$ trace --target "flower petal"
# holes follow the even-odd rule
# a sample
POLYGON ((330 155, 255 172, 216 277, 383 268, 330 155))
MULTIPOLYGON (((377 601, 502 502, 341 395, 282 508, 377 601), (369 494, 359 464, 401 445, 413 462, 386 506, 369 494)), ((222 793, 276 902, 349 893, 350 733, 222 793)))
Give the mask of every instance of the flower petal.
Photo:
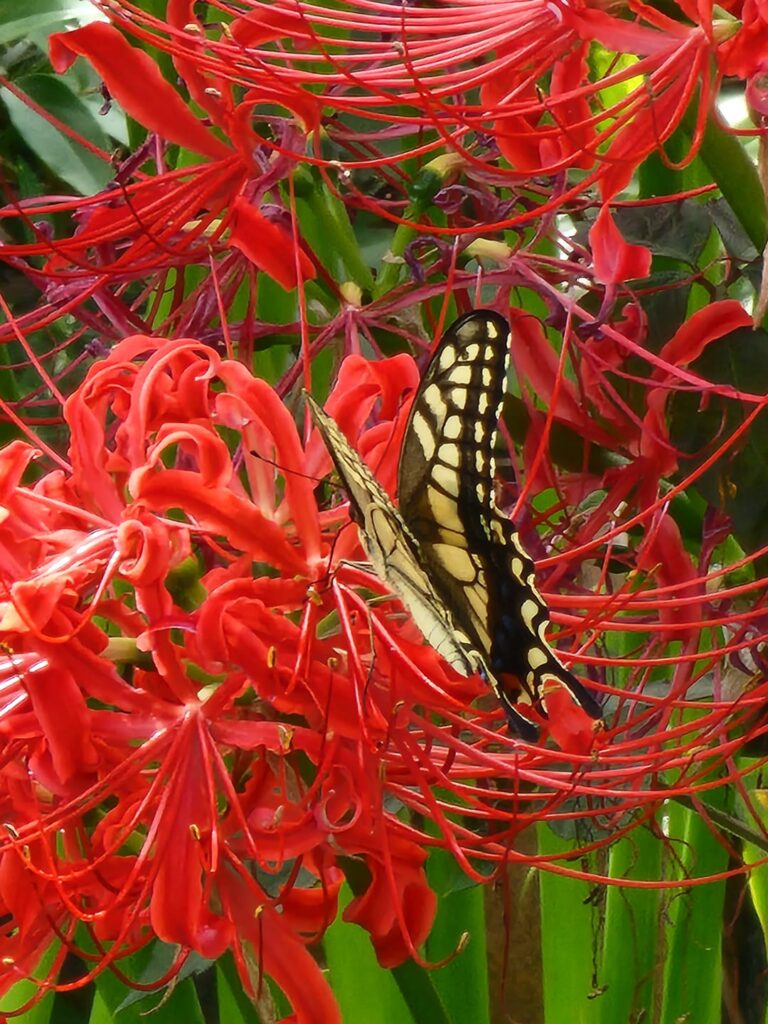
POLYGON ((604 284, 620 284, 630 280, 646 278, 650 272, 651 264, 651 251, 644 246, 630 244, 626 242, 616 226, 607 203, 602 206, 596 221, 589 231, 589 239, 593 254, 593 266, 596 279, 604 284))
MULTIPOLYGON (((298 283, 297 264, 293 239, 282 228, 262 215, 254 206, 242 197, 237 197, 232 206, 232 213, 230 242, 244 254, 256 267, 269 275, 287 291, 294 289, 298 283)), ((303 280, 315 279, 316 273, 312 260, 300 249, 298 255, 298 270, 303 280)))
POLYGON ((113 26, 98 20, 70 32, 52 34, 49 41, 50 59, 56 71, 64 72, 79 55, 87 58, 105 83, 110 93, 128 114, 150 130, 171 141, 215 159, 232 157, 232 151, 209 132, 191 112, 179 95, 162 76, 156 62, 145 52, 131 46, 113 26))

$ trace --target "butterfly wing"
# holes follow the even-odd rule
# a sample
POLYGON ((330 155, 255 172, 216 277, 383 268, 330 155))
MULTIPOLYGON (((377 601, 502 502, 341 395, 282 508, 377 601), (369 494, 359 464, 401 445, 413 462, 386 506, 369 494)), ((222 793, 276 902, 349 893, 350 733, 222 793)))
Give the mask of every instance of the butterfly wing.
POLYGON ((539 703, 551 681, 563 684, 588 713, 598 718, 601 710, 589 692, 561 663, 545 639, 550 617, 536 585, 534 567, 512 522, 500 512, 494 501, 494 448, 509 359, 509 326, 504 317, 492 311, 478 310, 459 319, 446 331, 425 373, 411 409, 400 459, 398 489, 400 514, 418 546, 421 561, 456 622, 483 655, 491 670, 490 682, 510 712, 518 701, 539 703))
POLYGON ((427 642, 461 674, 466 676, 487 670, 483 660, 461 629, 457 628, 419 561, 416 542, 389 497, 334 421, 310 395, 305 394, 314 419, 349 498, 351 514, 360 531, 361 539, 373 568, 400 598, 427 642))

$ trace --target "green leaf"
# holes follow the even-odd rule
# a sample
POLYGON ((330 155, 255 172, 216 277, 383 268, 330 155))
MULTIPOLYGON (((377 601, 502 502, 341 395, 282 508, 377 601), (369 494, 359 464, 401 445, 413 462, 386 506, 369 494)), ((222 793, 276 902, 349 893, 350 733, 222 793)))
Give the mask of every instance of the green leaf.
MULTIPOLYGON (((439 899, 436 918, 426 944, 427 959, 433 963, 450 957, 449 962, 432 973, 434 984, 453 1023, 471 1021, 475 1024, 485 1024, 489 1019, 489 1000, 484 898, 483 886, 477 886, 450 892, 439 899)), ((427 863, 427 875, 431 887, 438 893, 445 892, 446 882, 450 884, 454 876, 456 861, 447 852, 438 849, 431 853, 427 863)))
MULTIPOLYGON (((593 1000, 593 980, 595 960, 595 918, 597 911, 592 902, 594 888, 586 882, 542 870, 539 874, 541 910, 541 939, 543 966, 543 991, 546 1024, 594 1024, 596 1012, 593 1000)), ((572 849, 572 844, 563 842, 543 823, 538 827, 539 855, 562 855, 572 849)), ((571 866, 567 861, 559 860, 558 864, 571 866)))
POLYGON ((252 1001, 246 994, 236 968, 232 954, 228 951, 216 964, 217 991, 218 1003, 219 1021, 229 1024, 260 1024, 261 1019, 252 1001))
MULTIPOLYGON (((602 994, 597 1004, 602 1024, 651 1018, 653 1009, 653 982, 655 969, 662 955, 658 948, 661 895, 658 890, 609 885, 606 893, 604 926, 600 961, 599 982, 602 994)), ((609 875, 614 881, 655 879, 661 876, 663 845, 648 828, 642 826, 610 848, 609 875)))
MULTIPOLYGON (((721 1018, 723 907, 725 894, 725 881, 667 890, 662 911, 666 935, 666 950, 660 1020, 662 1024, 675 1024, 684 1021, 718 1024, 721 1018)), ((728 867, 728 853, 699 814, 672 804, 667 813, 668 847, 666 851, 667 870, 671 886, 675 878, 686 878, 691 873, 700 878, 718 874, 728 867)), ((715 791, 712 799, 722 803, 724 791, 715 791)))
POLYGON ((299 167, 296 172, 296 204, 303 235, 312 249, 339 284, 352 281, 363 291, 370 291, 373 286, 373 277, 364 260, 344 203, 328 188, 314 169, 299 167))
MULTIPOLYGON (((52 172, 83 195, 100 191, 112 179, 114 172, 108 160, 102 159, 66 135, 4 87, 0 95, 15 129, 27 145, 52 172)), ((78 134, 106 152, 111 148, 110 140, 102 131, 89 108, 74 94, 65 81, 53 75, 35 74, 18 78, 17 85, 37 104, 74 130, 78 134)))
MULTIPOLYGON (((368 933, 356 925, 344 922, 340 913, 326 933, 323 943, 332 987, 339 1003, 345 1024, 451 1024, 451 1020, 432 980, 432 972, 410 961, 388 971, 378 965, 368 933)), ((352 892, 346 884, 340 893, 340 908, 345 907, 352 897, 352 892)))
MULTIPOLYGON (((323 943, 329 972, 329 979, 341 1009, 344 1024, 421 1024, 428 1018, 412 1017, 392 973, 380 967, 377 961, 367 932, 355 924, 344 922, 340 914, 326 932, 323 943)), ((345 884, 340 895, 340 908, 351 900, 351 891, 345 884)))
POLYGON ((629 207, 618 209, 615 214, 616 223, 625 239, 630 243, 643 245, 649 248, 654 256, 663 256, 682 264, 690 269, 696 265, 712 230, 712 221, 708 206, 690 199, 654 206, 629 207))
MULTIPOLYGON (((136 979, 146 986, 165 976, 173 967, 178 954, 178 948, 163 942, 155 941, 148 947, 149 955, 145 965, 136 979)), ((166 992, 179 987, 179 983, 196 975, 202 974, 212 966, 212 962, 193 952, 188 954, 182 965, 173 975, 173 981, 159 991, 166 992)), ((127 991, 117 1010, 121 1012, 136 1003, 141 1002, 147 997, 147 992, 141 989, 132 989, 127 991)))
MULTIPOLYGON (((761 413, 752 423, 744 436, 697 479, 695 487, 714 507, 720 509, 732 518, 734 535, 746 551, 756 550, 768 541, 768 415, 761 413)), ((686 454, 685 473, 701 464, 741 425, 753 406, 711 395, 703 406, 700 393, 680 392, 675 394, 670 406, 670 433, 673 444, 686 454)), ((768 343, 768 331, 740 328, 712 342, 691 366, 692 370, 711 382, 730 385, 746 392, 764 394, 768 389, 768 365, 765 354, 768 343)))
POLYGON ((90 0, 24 0, 24 3, 12 3, 0 4, 0 44, 6 44, 15 40, 33 41, 39 45, 43 44, 48 35, 56 31, 64 31, 97 20, 106 20, 90 0))
POLYGON ((654 272, 643 282, 643 286, 648 292, 641 297, 641 304, 647 318, 647 347, 657 353, 683 324, 688 314, 691 283, 690 271, 667 269, 662 269, 654 272))
MULTIPOLYGON (((768 209, 756 167, 740 140, 722 127, 711 114, 707 121, 699 155, 753 244, 761 253, 768 240, 768 209)), ((692 117, 690 110, 685 119, 689 124, 692 117)))
POLYGON ((207 1024, 204 1016, 193 980, 188 979, 172 986, 168 991, 144 994, 144 998, 131 1006, 112 1008, 104 996, 104 987, 98 984, 88 1024, 145 1024, 148 1019, 157 1024, 174 1024, 182 1020, 187 1024, 207 1024))
MULTIPOLYGON (((433 984, 431 972, 410 960, 393 969, 392 973, 397 983, 400 992, 416 1024, 450 1024, 451 1020, 441 999, 433 984)), ((403 1018, 396 1018, 399 1022, 403 1018)), ((407 1018, 402 1023, 406 1024, 407 1018)))
MULTIPOLYGON (((719 234, 726 252, 735 260, 742 263, 751 263, 757 260, 759 253, 730 206, 724 198, 720 197, 707 204, 714 224, 719 234)), ((745 274, 754 269, 759 282, 759 271, 757 267, 753 268, 745 268, 745 274)))
MULTIPOLYGON (((16 983, 10 990, 0 997, 0 1014, 9 1014, 8 1018, 17 1021, 23 1021, 23 1024, 47 1024, 54 1009, 56 993, 50 991, 45 994, 41 1000, 20 1017, 14 1017, 10 1016, 17 1008, 22 1006, 36 994, 38 987, 34 980, 24 980, 16 983)), ((37 977, 44 978, 60 947, 60 943, 54 942, 44 954, 35 973, 37 977)))
MULTIPOLYGON (((205 1024, 193 977, 184 975, 196 974, 209 968, 211 964, 194 955, 189 964, 185 964, 178 976, 163 988, 149 992, 130 988, 110 971, 102 971, 95 979, 95 992, 89 1024, 144 1024, 149 1018, 156 1024, 172 1024, 181 1019, 190 1024, 205 1024)), ((166 970, 175 951, 164 943, 155 942, 133 956, 120 961, 121 969, 127 977, 146 984, 161 976, 166 970)))

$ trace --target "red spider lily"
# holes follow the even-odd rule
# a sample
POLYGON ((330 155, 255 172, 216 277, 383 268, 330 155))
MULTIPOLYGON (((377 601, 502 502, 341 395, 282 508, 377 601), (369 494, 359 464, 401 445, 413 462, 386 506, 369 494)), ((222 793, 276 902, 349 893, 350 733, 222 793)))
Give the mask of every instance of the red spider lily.
MULTIPOLYGON (((184 295, 183 269, 216 263, 218 300, 228 303, 257 267, 289 290, 317 274, 312 259, 294 243, 294 228, 277 187, 295 166, 287 160, 270 161, 249 123, 254 102, 237 99, 227 86, 211 109, 224 141, 198 118, 160 73, 155 62, 108 24, 94 23, 73 32, 51 36, 51 58, 55 68, 63 72, 79 56, 87 57, 104 79, 109 92, 131 116, 166 139, 207 158, 205 163, 174 171, 167 169, 159 142, 154 154, 159 171, 153 176, 140 169, 154 151, 147 145, 117 169, 115 186, 87 199, 52 198, 9 204, 0 216, 22 219, 34 238, 29 243, 7 246, 2 257, 28 275, 44 293, 49 304, 19 320, 19 327, 28 333, 48 326, 57 316, 77 310, 85 322, 99 328, 102 336, 116 340, 137 329, 149 329, 145 314, 157 306, 158 296, 173 280, 175 326, 202 334, 218 302, 209 282, 206 289, 184 295), (70 237, 54 238, 42 221, 55 214, 71 216, 75 227, 70 237), (126 302, 125 291, 133 281, 141 284, 140 298, 126 302), (41 269, 37 257, 47 258, 41 269)), ((285 125, 286 138, 295 130, 285 125)))
MULTIPOLYGON (((346 913, 369 930, 382 964, 394 964, 414 953, 430 927, 435 903, 422 871, 427 846, 443 844, 475 879, 487 876, 482 864, 514 859, 514 837, 533 821, 590 817, 599 831, 591 846, 603 845, 632 824, 626 813, 708 785, 712 770, 765 728, 753 713, 764 702, 763 686, 724 701, 717 681, 702 699, 690 687, 708 666, 717 674, 727 651, 754 649, 749 614, 718 615, 734 639, 705 653, 698 649, 709 585, 719 577, 717 567, 693 566, 661 501, 645 510, 646 537, 624 556, 647 581, 641 589, 613 584, 606 566, 619 525, 609 529, 621 486, 571 531, 569 549, 541 563, 564 657, 589 669, 612 696, 597 744, 574 705, 552 703, 552 730, 562 749, 526 745, 504 734, 502 713, 488 697, 485 711, 469 707, 486 689, 480 680, 456 678, 401 618, 396 601, 366 603, 359 588, 386 596, 380 581, 340 559, 360 552, 341 507, 319 512, 312 488, 330 462, 316 435, 303 450, 289 412, 268 385, 193 340, 159 342, 141 335, 124 341, 92 370, 66 404, 71 466, 22 483, 35 451, 19 441, 5 449, 0 460, 4 514, 0 535, 5 597, 1 625, 6 654, 3 693, 5 839, 0 856, 0 897, 19 928, 3 934, 4 986, 32 972, 51 942, 76 950, 75 925, 86 924, 98 954, 95 971, 159 936, 186 949, 211 958, 232 947, 249 992, 261 986, 254 962, 285 990, 301 1021, 336 1020, 335 1004, 307 947, 335 915, 341 853, 365 862, 371 880, 346 913), (626 658, 611 653, 611 634, 635 629, 639 648, 626 658), (654 690, 654 667, 674 666, 670 685, 654 690), (601 569, 601 578, 586 588, 577 574, 601 569), (606 675, 607 667, 628 669, 625 684, 606 675), (437 823, 439 836, 422 832, 423 815, 437 823), (568 652, 564 639, 593 636, 568 652)), ((360 448, 391 484, 397 452, 391 436, 404 422, 403 400, 417 378, 411 359, 401 356, 376 364, 348 358, 329 407, 353 437, 381 399, 380 422, 362 434, 360 448)), ((705 341, 700 323, 668 344, 668 365, 684 364, 705 341)), ((734 303, 707 315, 710 338, 738 319, 734 303)), ((539 555, 543 543, 523 520, 523 535, 539 555)), ((555 859, 531 859, 552 870, 572 870, 555 859)), ((569 408, 555 395, 553 417, 569 408)))
MULTIPOLYGON (((231 949, 248 992, 261 993, 265 973, 287 994, 299 1021, 338 1020, 338 1012, 311 949, 333 917, 350 858, 366 869, 346 916, 366 929, 384 966, 418 955, 436 909, 423 867, 429 847, 445 847, 474 881, 516 859, 549 870, 595 877, 569 858, 518 853, 518 834, 540 820, 591 825, 584 852, 606 845, 675 796, 705 802, 708 790, 729 780, 751 806, 743 778, 762 762, 741 757, 746 741, 765 732, 765 587, 759 551, 725 557, 721 543, 729 525, 710 508, 696 545, 681 523, 676 500, 701 482, 710 463, 735 457, 766 405, 765 395, 707 377, 698 362, 722 338, 753 323, 737 301, 714 301, 658 346, 626 281, 648 275, 649 251, 624 241, 606 204, 589 231, 591 254, 562 238, 561 258, 499 244, 484 280, 506 312, 513 288, 533 289, 563 331, 557 347, 538 318, 512 309, 519 404, 528 417, 515 434, 519 485, 506 485, 504 501, 536 559, 562 659, 604 699, 604 726, 597 731, 566 694, 550 693, 539 745, 518 742, 480 679, 458 679, 424 643, 384 585, 358 564, 360 544, 342 506, 318 504, 316 485, 331 465, 317 435, 296 433, 297 382, 315 354, 342 334, 344 356, 327 407, 390 492, 417 367, 409 355, 367 362, 359 348, 396 335, 413 341, 413 307, 433 311, 446 286, 438 255, 417 287, 325 316, 303 337, 304 354, 274 390, 246 370, 255 340, 275 332, 254 313, 263 273, 290 290, 321 266, 303 247, 290 202, 294 165, 322 127, 349 164, 383 166, 379 138, 419 131, 422 152, 449 151, 460 199, 437 225, 422 214, 419 229, 463 233, 540 215, 503 206, 487 182, 514 184, 579 167, 610 196, 678 124, 699 78, 702 117, 723 73, 747 78, 756 97, 764 23, 758 5, 729 3, 738 26, 702 3, 680 5, 692 24, 676 23, 640 2, 618 14, 597 3, 453 4, 432 9, 256 4, 226 27, 201 26, 188 0, 178 0, 161 21, 122 3, 105 4, 121 25, 168 48, 204 122, 111 25, 56 37, 52 50, 61 68, 79 54, 90 59, 123 107, 159 136, 201 154, 198 165, 170 172, 159 139, 120 170, 117 188, 86 201, 26 203, 25 218, 69 210, 79 223, 71 236, 6 247, 3 255, 45 286, 49 306, 14 324, 16 335, 74 309, 88 328, 109 322, 116 348, 95 364, 65 405, 70 458, 46 470, 37 446, 17 442, 0 452, 2 794, 6 832, 0 851, 0 912, 13 923, 0 936, 0 988, 45 969, 50 986, 70 948, 89 966, 78 984, 157 938, 180 949, 171 976, 191 950, 211 959, 231 949), (674 431, 675 402, 691 393, 725 409, 715 441, 693 454, 674 431), (163 289, 173 292, 169 329, 201 336, 162 342, 132 333, 156 322, 163 289), (614 61, 602 83, 590 78, 586 44, 595 41, 638 62, 614 61), (197 265, 212 269, 203 285, 189 289, 183 274, 197 265), (243 322, 223 329, 224 312, 244 299, 243 322), (471 190, 484 215, 475 225, 464 207, 471 190), (570 444, 568 463, 555 459, 555 434, 570 444), (46 256, 43 271, 22 261, 46 256)), ((459 304, 476 280, 447 259, 459 304)), ((360 195, 342 173, 334 189, 351 207, 360 195)), ((386 216, 416 218, 402 204, 385 208, 386 216)))
MULTIPOLYGON (((297 265, 288 243, 292 236, 276 188, 306 156, 307 137, 318 140, 320 126, 339 146, 333 156, 310 158, 323 166, 342 163, 347 173, 335 187, 351 205, 363 203, 389 219, 409 213, 404 201, 391 210, 355 190, 349 168, 383 170, 404 155, 386 156, 377 145, 381 137, 419 132, 418 153, 455 153, 453 171, 467 187, 482 188, 490 172, 519 181, 535 176, 560 174, 573 166, 591 170, 586 183, 599 180, 606 198, 624 186, 639 162, 672 134, 699 88, 699 121, 690 152, 693 156, 721 74, 737 75, 753 83, 764 68, 759 42, 766 30, 759 4, 731 5, 734 17, 714 16, 710 4, 685 7, 694 25, 679 23, 640 3, 631 5, 635 21, 618 18, 598 4, 510 0, 500 5, 454 4, 424 11, 349 6, 329 9, 293 2, 279 5, 252 3, 248 12, 219 5, 233 19, 224 29, 199 24, 191 0, 169 2, 164 21, 132 6, 112 0, 102 5, 116 25, 170 52, 193 101, 206 112, 206 124, 188 107, 145 52, 129 44, 115 27, 100 22, 51 38, 51 61, 62 71, 78 56, 88 58, 127 113, 160 137, 203 155, 206 162, 169 171, 159 149, 156 174, 139 169, 151 150, 132 156, 118 172, 117 187, 85 201, 36 201, 4 212, 32 223, 53 213, 69 213, 79 221, 72 237, 53 240, 36 228, 34 242, 4 247, 3 255, 46 286, 54 313, 100 299, 122 322, 122 334, 148 326, 120 295, 129 281, 144 280, 146 300, 164 284, 146 277, 220 258, 220 287, 225 296, 236 294, 245 268, 233 245, 285 286, 314 273, 305 253, 297 265), (272 207, 246 250, 234 219, 253 206, 253 221, 268 196, 272 207), (617 56, 605 75, 595 79, 584 53, 595 42, 617 56), (40 254, 50 258, 43 277, 25 261, 40 254), (373 120, 369 134, 360 131, 360 114, 373 120), (356 117, 355 131, 340 127, 348 113, 356 117), (499 162, 493 139, 511 166, 499 162), (622 96, 607 108, 605 96, 622 96), (289 115, 274 115, 276 105, 289 115)), ((461 229, 470 233, 538 218, 541 208, 511 214, 495 202, 461 229)), ((177 327, 203 333, 194 315, 205 302, 189 299, 177 327)), ((455 227, 422 219, 418 229, 437 235, 455 233, 455 227)), ((546 205, 563 202, 571 193, 559 187, 546 205)))
MULTIPOLYGON (((767 30, 761 5, 748 0, 715 9, 712 3, 678 5, 687 21, 676 20, 637 0, 616 11, 596 0, 565 3, 540 0, 508 0, 501 4, 459 2, 419 11, 351 2, 331 9, 291 0, 275 5, 252 0, 246 7, 220 3, 219 12, 232 18, 225 30, 199 24, 191 0, 169 2, 164 22, 121 0, 102 0, 104 12, 127 31, 171 54, 182 76, 190 76, 192 94, 213 117, 222 83, 244 87, 257 105, 278 103, 292 111, 311 132, 323 121, 323 106, 340 116, 326 126, 331 137, 348 156, 346 166, 382 165, 386 158, 372 149, 380 137, 419 135, 411 153, 426 153, 449 145, 465 157, 468 174, 486 167, 503 170, 471 136, 473 131, 493 135, 515 178, 558 173, 571 167, 593 168, 591 180, 600 180, 606 198, 625 186, 637 164, 651 151, 659 149, 677 127, 697 90, 700 115, 691 153, 697 150, 704 119, 713 106, 722 73, 747 79, 762 70, 764 58, 760 43, 767 30), (603 72, 592 69, 586 59, 588 46, 595 43, 616 55, 603 72), (355 114, 355 127, 343 125, 348 114, 355 114)), ((277 141, 264 140, 285 154, 287 146, 277 141)), ((402 145, 390 162, 402 160, 402 145)))
POLYGON ((19 927, 4 936, 4 987, 27 974, 57 935, 74 949, 74 922, 87 923, 104 967, 155 936, 213 958, 232 945, 250 992, 260 985, 247 966, 255 961, 285 990, 301 1020, 336 1020, 336 1007, 315 963, 303 948, 333 919, 341 874, 334 864, 339 849, 370 859, 372 884, 349 912, 364 922, 380 886, 402 877, 402 897, 425 910, 398 941, 385 929, 378 940, 394 959, 423 938, 434 908, 421 867, 425 852, 407 836, 387 838, 376 752, 361 741, 353 679, 330 666, 344 656, 332 642, 317 640, 302 654, 306 630, 292 616, 312 609, 311 588, 324 575, 318 516, 294 424, 270 388, 193 341, 156 344, 144 336, 128 339, 94 369, 64 411, 71 431, 71 470, 49 473, 27 488, 19 483, 34 451, 17 442, 3 453, 4 507, 2 542, 5 599, 2 631, 6 652, 3 710, 6 838, 0 871, 6 879, 5 908, 19 927), (216 429, 239 430, 248 469, 249 496, 216 429), (249 452, 269 452, 286 470, 283 498, 276 500, 274 478, 249 452), (295 878, 300 869, 323 884, 298 891, 295 878), (251 575, 254 558, 275 568, 277 577, 251 575), (191 570, 192 555, 211 565, 205 573, 191 570), (297 767, 305 758, 313 777, 303 778, 297 767), (183 507, 183 522, 165 513, 183 507), (26 884, 10 889, 21 869, 26 884))
MULTIPOLYGON (((369 56, 356 36, 349 39, 351 65, 338 77, 344 55, 327 49, 324 33, 339 27, 401 39, 400 71, 418 89, 410 92, 395 78, 399 101, 428 111, 405 122, 407 132, 438 120, 440 133, 422 149, 443 153, 437 179, 445 182, 441 203, 448 204, 450 188, 478 196, 471 218, 458 208, 445 224, 421 212, 418 229, 439 236, 471 233, 540 216, 550 201, 514 214, 489 190, 488 181, 510 173, 486 139, 489 130, 511 163, 513 183, 532 175, 595 166, 586 182, 601 179, 605 195, 615 192, 638 161, 675 129, 702 68, 713 56, 746 78, 761 67, 755 47, 763 16, 753 5, 730 6, 745 22, 712 21, 712 12, 701 4, 694 27, 675 22, 640 4, 634 21, 620 20, 598 6, 512 2, 493 9, 472 4, 472 19, 461 5, 421 12, 344 8, 327 13, 298 4, 255 6, 222 30, 198 24, 189 1, 169 3, 164 21, 118 2, 104 5, 117 25, 169 49, 193 100, 207 115, 203 122, 164 78, 146 52, 130 45, 113 25, 98 23, 51 37, 52 60, 61 71, 80 55, 90 61, 128 113, 160 136, 204 157, 205 161, 170 171, 159 139, 132 156, 118 169, 115 186, 85 200, 46 199, 7 205, 4 217, 22 217, 35 234, 28 244, 2 246, 0 256, 28 275, 43 290, 46 302, 21 318, 16 327, 25 333, 46 328, 61 315, 77 313, 84 326, 109 341, 157 327, 159 309, 170 309, 160 328, 205 339, 219 335, 219 311, 248 296, 249 310, 258 303, 256 268, 289 289, 316 274, 319 260, 308 256, 279 185, 292 186, 294 170, 321 126, 366 159, 343 160, 346 168, 358 166, 385 174, 389 158, 377 149, 377 132, 368 140, 348 140, 337 121, 324 125, 325 110, 374 112, 378 94, 391 98, 390 85, 376 84, 388 65, 379 46, 369 56), (641 59, 593 83, 582 52, 589 40, 641 59), (70 214, 76 226, 69 236, 55 238, 37 222, 54 214, 70 214), (615 107, 606 111, 603 93, 644 77, 615 107), (443 90, 446 39, 454 41, 459 54, 443 90), (271 71, 282 32, 293 40, 295 51, 281 50, 282 71, 271 71), (308 49, 319 46, 328 61, 307 74, 308 49), (468 94, 480 84, 485 94, 482 110, 468 94), (441 66, 435 64, 435 32, 446 31, 440 43, 441 66), (548 97, 542 93, 541 75, 552 66, 548 97), (470 142, 469 129, 483 129, 485 142, 470 142), (465 89, 466 102, 440 106, 465 89), (496 19, 489 35, 484 19, 496 19), (291 115, 274 114, 276 103, 291 115)), ((377 204, 358 193, 348 172, 331 186, 349 206, 377 204)), ((230 329, 230 337, 253 346, 254 320, 250 316, 230 329)), ((397 219, 409 209, 405 201, 378 212, 397 219)), ((702 112, 714 93, 704 75, 702 112)), ((14 327, 5 327, 0 340, 11 338, 14 327)), ((404 178, 396 184, 401 193, 410 186, 404 178)), ((338 286, 328 280, 333 303, 338 286)), ((614 297, 610 283, 604 310, 614 297)), ((312 157, 323 166, 332 158, 312 157)))
MULTIPOLYGON (((5 936, 3 986, 33 973, 40 956, 57 937, 65 942, 50 971, 51 983, 66 949, 76 950, 75 925, 85 923, 100 954, 93 971, 116 962, 154 937, 213 958, 231 946, 250 992, 260 987, 249 966, 255 961, 285 990, 301 1020, 332 1020, 337 1015, 320 972, 304 948, 335 916, 339 852, 365 861, 372 879, 346 913, 369 930, 382 963, 397 964, 424 940, 436 903, 425 882, 423 837, 384 805, 387 789, 431 785, 432 768, 409 752, 410 713, 457 715, 483 688, 478 680, 450 680, 410 628, 391 630, 375 612, 369 615, 356 589, 361 582, 381 590, 378 581, 341 566, 328 584, 324 517, 317 513, 310 476, 323 452, 316 437, 304 455, 291 419, 272 389, 195 341, 155 342, 141 335, 128 339, 96 366, 66 404, 71 467, 46 474, 27 487, 20 483, 35 451, 16 441, 1 456, 5 517, 2 525, 4 694, 6 836, 0 866, 11 884, 22 869, 26 884, 6 894, 4 909, 19 927, 5 936), (281 486, 253 451, 281 466, 281 486), (330 615, 339 621, 336 631, 321 639, 321 625, 330 615), (371 632, 384 645, 375 665, 370 659, 371 632), (219 430, 238 437, 235 461, 219 430), (253 578, 254 560, 272 569, 253 578), (318 884, 298 883, 299 870, 318 884)), ((376 398, 370 382, 381 379, 392 400, 414 381, 413 364, 400 357, 373 373, 359 360, 345 369, 350 388, 338 405, 340 420, 376 398)))

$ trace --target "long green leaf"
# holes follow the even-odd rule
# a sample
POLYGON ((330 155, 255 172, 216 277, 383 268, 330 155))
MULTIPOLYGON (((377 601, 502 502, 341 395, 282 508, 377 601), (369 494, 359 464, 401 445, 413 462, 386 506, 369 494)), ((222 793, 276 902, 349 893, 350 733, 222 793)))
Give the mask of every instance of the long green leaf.
MULTIPOLYGON (((667 892, 663 914, 666 936, 666 952, 660 1020, 662 1024, 677 1024, 681 1020, 699 1024, 719 1024, 722 983, 722 958, 721 954, 725 882, 714 882, 667 892)), ((728 854, 698 813, 674 805, 669 808, 667 829, 669 841, 667 858, 670 882, 690 874, 703 878, 721 872, 728 866, 728 854)))
MULTIPOLYGON (((380 967, 376 960, 368 934, 361 927, 343 921, 340 915, 326 933, 323 943, 329 972, 329 979, 341 1009, 344 1024, 422 1024, 418 1019, 414 1021, 391 973, 380 967)), ((351 891, 344 885, 340 898, 340 907, 346 906, 351 898, 351 891)))
POLYGON ((24 3, 10 3, 0 4, 0 46, 16 40, 42 40, 50 33, 75 27, 104 18, 90 0, 24 0, 24 3))
POLYGON ((722 127, 713 116, 707 122, 700 151, 700 156, 753 244, 761 253, 768 240, 768 209, 756 167, 740 140, 722 127))
POLYGON ((485 1024, 490 1018, 484 900, 483 888, 478 886, 445 892, 455 871, 452 858, 442 850, 434 850, 429 858, 427 868, 430 885, 439 893, 447 893, 439 899, 437 915, 426 945, 427 958, 431 961, 438 961, 447 957, 451 958, 447 964, 433 972, 434 985, 454 1024, 471 1021, 475 1024, 485 1024))
MULTIPOLYGON (((0 89, 0 97, 5 105, 10 119, 21 138, 52 172, 83 195, 101 190, 113 176, 113 170, 108 160, 100 158, 67 136, 7 89, 0 89)), ((74 94, 65 81, 53 75, 35 74, 20 78, 16 84, 38 104, 82 136, 108 152, 111 146, 109 139, 101 130, 90 109, 74 94)))
MULTIPOLYGON (((592 888, 585 882, 550 872, 541 872, 539 877, 541 908, 541 924, 543 971, 544 1017, 546 1024, 593 1024, 595 1017, 593 983, 595 964, 595 907, 591 904, 592 888)), ((563 854, 573 847, 558 837, 545 823, 538 828, 539 853, 548 855, 563 854)))
MULTIPOLYGON (((653 980, 662 962, 657 947, 661 896, 658 890, 610 884, 607 890, 599 978, 601 997, 595 1002, 602 1024, 651 1018, 653 1006, 653 980)), ((617 882, 625 880, 653 880, 659 877, 662 862, 663 844, 646 828, 639 828, 611 847, 609 862, 609 876, 617 882)))

